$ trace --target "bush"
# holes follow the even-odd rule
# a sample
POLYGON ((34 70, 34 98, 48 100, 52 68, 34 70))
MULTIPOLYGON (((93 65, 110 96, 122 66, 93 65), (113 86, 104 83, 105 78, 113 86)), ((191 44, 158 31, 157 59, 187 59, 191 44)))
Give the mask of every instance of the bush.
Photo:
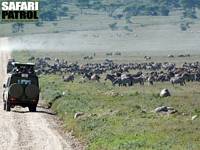
POLYGON ((45 21, 55 21, 57 19, 57 15, 55 11, 49 10, 46 11, 41 13, 40 14, 40 18, 45 21))
POLYGON ((183 13, 183 15, 185 18, 189 18, 196 19, 197 18, 196 13, 196 12, 190 9, 186 9, 183 13))
POLYGON ((190 28, 189 22, 184 22, 180 24, 181 31, 185 31, 189 28, 190 28))
POLYGON ((109 24, 109 26, 112 30, 116 30, 117 28, 117 23, 115 22, 116 23, 109 24))
POLYGON ((38 27, 40 27, 44 24, 43 23, 42 21, 38 21, 34 24, 38 27))
POLYGON ((70 16, 70 20, 74 20, 75 18, 75 16, 70 16))
POLYGON ((129 26, 125 26, 124 28, 126 31, 133 32, 133 29, 129 28, 129 26))
POLYGON ((162 16, 168 16, 170 11, 169 10, 169 9, 165 7, 161 7, 160 12, 162 16))

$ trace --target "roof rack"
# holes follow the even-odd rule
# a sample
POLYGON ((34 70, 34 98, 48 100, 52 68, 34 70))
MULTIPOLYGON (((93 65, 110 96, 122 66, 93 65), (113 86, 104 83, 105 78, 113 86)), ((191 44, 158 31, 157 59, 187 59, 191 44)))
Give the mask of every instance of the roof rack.
POLYGON ((33 63, 24 63, 16 62, 12 62, 13 65, 17 67, 18 66, 35 66, 35 64, 33 63))
POLYGON ((35 75, 35 68, 34 70, 35 64, 33 63, 25 63, 13 62, 12 65, 13 65, 13 69, 11 73, 14 74, 31 74, 35 75))

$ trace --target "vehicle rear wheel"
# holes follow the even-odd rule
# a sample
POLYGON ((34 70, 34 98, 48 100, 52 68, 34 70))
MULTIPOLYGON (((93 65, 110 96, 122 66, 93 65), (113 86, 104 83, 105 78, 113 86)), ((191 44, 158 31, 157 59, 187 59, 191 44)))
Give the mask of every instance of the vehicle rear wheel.
POLYGON ((4 102, 6 103, 6 111, 11 111, 11 107, 9 103, 8 102, 4 102))
POLYGON ((36 112, 36 106, 30 106, 28 107, 30 112, 36 112))

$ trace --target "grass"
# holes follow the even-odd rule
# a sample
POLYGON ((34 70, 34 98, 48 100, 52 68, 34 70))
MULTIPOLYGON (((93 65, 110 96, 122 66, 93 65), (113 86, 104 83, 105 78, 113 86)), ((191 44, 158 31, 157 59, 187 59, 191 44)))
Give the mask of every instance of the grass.
MULTIPOLYGON (((200 128, 199 126, 200 122, 199 118, 192 121, 191 118, 194 115, 200 115, 200 102, 199 98, 200 94, 199 90, 200 86, 199 83, 189 83, 184 87, 177 86, 173 87, 170 83, 157 83, 153 86, 141 86, 137 85, 133 87, 113 87, 109 81, 105 82, 102 76, 101 83, 91 82, 83 82, 80 76, 76 75, 74 83, 64 83, 60 75, 40 75, 41 98, 47 102, 53 102, 52 108, 64 122, 65 131, 70 131, 79 139, 87 143, 87 150, 124 150, 147 149, 166 150, 164 149, 198 150, 200 146, 200 128), (160 115, 152 112, 155 108, 163 105, 174 107, 179 112, 172 115, 160 115), (171 92, 173 96, 166 98, 160 98, 158 94, 162 88, 168 88, 171 92), (84 112, 84 115, 74 120, 74 114, 78 112, 84 112)), ((22 52, 13 52, 12 56, 19 60, 27 61, 25 60, 31 56, 43 56, 48 53, 42 52, 30 52, 24 51, 22 52)), ((62 53, 49 53, 50 56, 65 58, 62 51, 62 53)), ((77 60, 79 59, 83 63, 79 55, 72 54, 77 60)), ((67 58, 70 58, 69 54, 67 58)))

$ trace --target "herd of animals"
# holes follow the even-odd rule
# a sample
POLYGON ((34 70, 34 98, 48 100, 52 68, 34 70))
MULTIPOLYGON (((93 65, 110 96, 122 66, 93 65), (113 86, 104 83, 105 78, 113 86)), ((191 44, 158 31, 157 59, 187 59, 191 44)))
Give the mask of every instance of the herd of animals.
MULTIPOLYGON (((167 62, 161 63, 155 62, 133 63, 124 63, 118 64, 109 59, 105 59, 102 63, 89 63, 85 64, 71 63, 66 62, 68 61, 58 59, 58 58, 52 60, 50 57, 46 57, 40 58, 31 57, 28 61, 34 61, 36 66, 36 72, 38 75, 43 74, 58 74, 56 73, 62 74, 62 78, 64 82, 73 82, 75 79, 75 75, 79 75, 83 77, 85 81, 90 80, 100 82, 102 77, 102 79, 111 81, 112 85, 125 86, 132 86, 136 84, 144 85, 146 81, 147 85, 152 85, 156 82, 170 82, 173 84, 171 85, 178 84, 182 86, 187 84, 186 82, 200 81, 200 62, 189 63, 185 62, 179 67, 174 63, 167 62), (135 71, 137 73, 131 73, 135 71)), ((190 55, 180 55, 186 57, 190 57, 190 55)), ((167 57, 173 57, 171 55, 167 57)), ((146 57, 145 55, 145 59, 147 59, 147 55, 146 57)), ((149 57, 148 59, 152 59, 149 57)))

